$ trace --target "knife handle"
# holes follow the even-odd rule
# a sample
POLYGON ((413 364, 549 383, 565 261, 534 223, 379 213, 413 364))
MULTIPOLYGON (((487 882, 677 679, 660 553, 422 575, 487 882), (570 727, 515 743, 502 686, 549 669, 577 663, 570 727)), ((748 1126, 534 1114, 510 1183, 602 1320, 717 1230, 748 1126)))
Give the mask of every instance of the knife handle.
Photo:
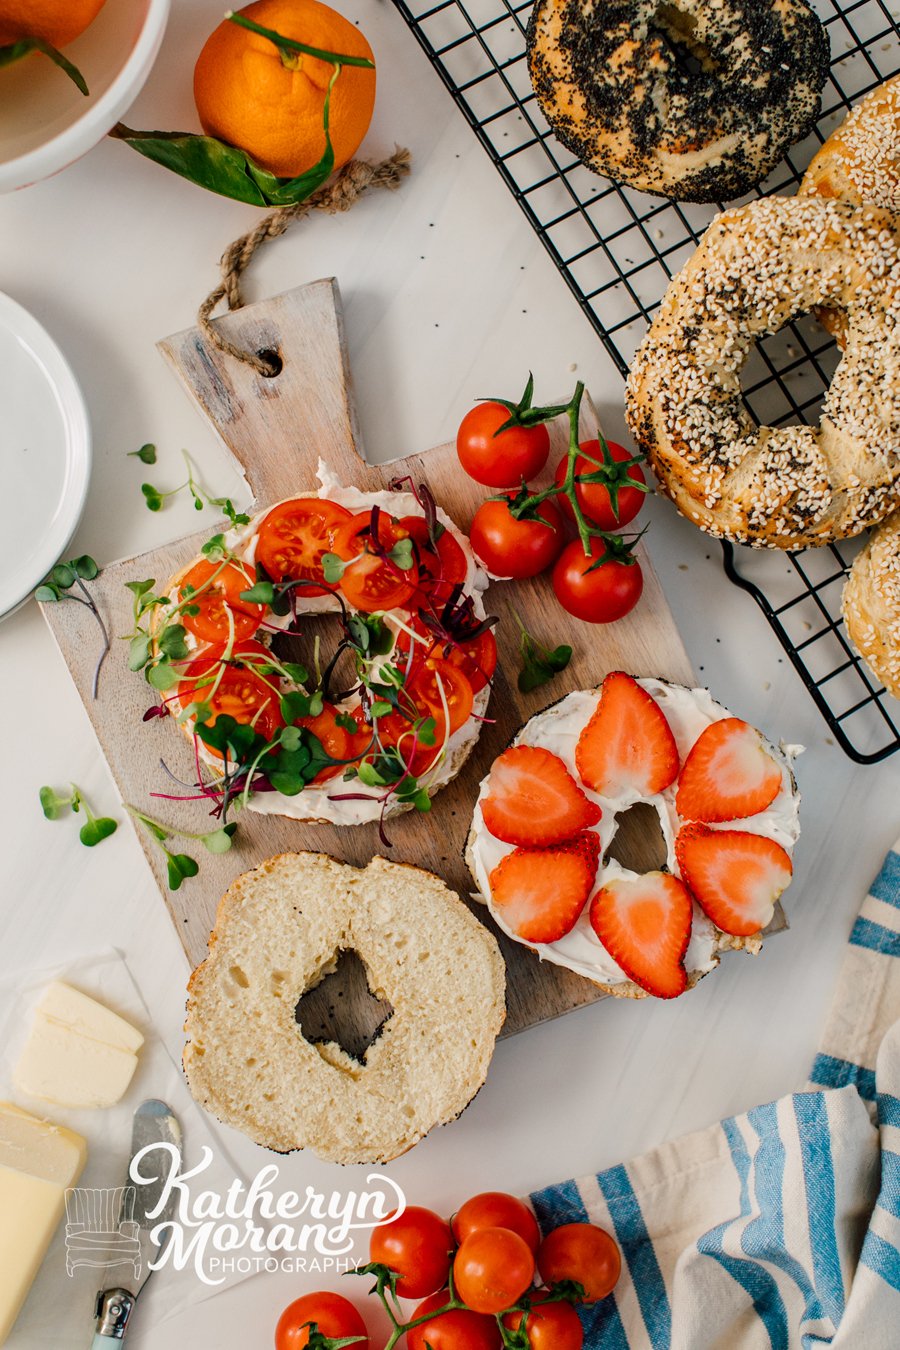
POLYGON ((120 1345, 125 1336, 135 1301, 134 1295, 122 1288, 114 1288, 99 1292, 95 1310, 96 1328, 91 1350, 111 1350, 111 1347, 120 1345))

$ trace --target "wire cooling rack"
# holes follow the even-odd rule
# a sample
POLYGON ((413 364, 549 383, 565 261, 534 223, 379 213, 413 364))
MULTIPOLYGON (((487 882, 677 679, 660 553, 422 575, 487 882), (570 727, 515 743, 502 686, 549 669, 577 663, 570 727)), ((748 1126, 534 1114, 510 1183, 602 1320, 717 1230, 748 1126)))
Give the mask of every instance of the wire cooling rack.
MULTIPOLYGON (((560 144, 544 119, 531 88, 525 56, 525 33, 534 0, 393 0, 545 246, 623 376, 670 279, 689 258, 717 207, 673 202, 610 182, 585 168, 560 144)), ((839 613, 844 575, 861 541, 789 554, 723 545, 728 578, 754 596, 843 750, 860 763, 876 762, 900 748, 900 704, 889 696, 850 648, 839 613)), ((814 152, 860 96, 900 71, 900 16, 881 0, 859 0, 839 6, 834 0, 812 0, 831 40, 832 63, 816 131, 794 147, 754 195, 793 193, 814 152)), ((834 342, 811 317, 805 316, 757 344, 742 380, 746 402, 759 423, 815 422, 838 357, 834 342)))

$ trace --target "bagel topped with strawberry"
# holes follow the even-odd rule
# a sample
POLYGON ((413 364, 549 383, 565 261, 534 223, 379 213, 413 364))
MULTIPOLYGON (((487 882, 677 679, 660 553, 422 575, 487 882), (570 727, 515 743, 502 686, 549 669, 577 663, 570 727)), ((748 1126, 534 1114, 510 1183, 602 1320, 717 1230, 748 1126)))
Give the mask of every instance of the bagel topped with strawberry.
POLYGON ((799 799, 787 749, 774 747, 760 732, 716 703, 706 691, 613 671, 599 689, 573 692, 531 719, 482 782, 467 846, 467 861, 479 891, 499 926, 512 938, 621 997, 677 997, 716 966, 722 950, 737 948, 757 953, 776 902, 792 878, 791 854, 799 834, 799 799), (652 805, 658 816, 666 851, 665 867, 639 875, 608 855, 623 813, 640 802, 652 805))
POLYGON ((141 669, 162 700, 146 717, 169 712, 194 745, 198 781, 195 791, 213 799, 222 817, 236 800, 254 810, 346 825, 380 820, 401 810, 428 810, 431 796, 457 773, 477 739, 488 702, 498 650, 479 595, 486 582, 466 538, 436 505, 428 489, 405 480, 387 491, 365 493, 338 483, 320 463, 320 488, 283 501, 215 537, 155 595, 152 582, 129 583, 136 599, 131 669, 141 669), (310 631, 312 615, 334 613, 336 628, 310 631))

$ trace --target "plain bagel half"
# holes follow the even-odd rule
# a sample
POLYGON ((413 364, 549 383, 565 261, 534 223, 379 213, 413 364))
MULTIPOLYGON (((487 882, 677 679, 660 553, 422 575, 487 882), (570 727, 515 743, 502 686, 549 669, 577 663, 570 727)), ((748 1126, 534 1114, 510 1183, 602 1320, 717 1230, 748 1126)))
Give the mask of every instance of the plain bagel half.
POLYGON ((309 1147, 324 1159, 347 1164, 385 1162, 407 1151, 434 1126, 457 1118, 483 1084, 505 1013, 505 969, 496 939, 434 874, 377 857, 363 871, 317 853, 281 854, 237 878, 221 900, 207 958, 190 977, 183 1065, 192 1094, 209 1112, 262 1145, 280 1153, 309 1147), (336 1043, 314 1044, 305 1038, 294 1014, 299 997, 329 974, 343 951, 355 951, 365 965, 371 991, 394 1009, 360 1063, 336 1043))

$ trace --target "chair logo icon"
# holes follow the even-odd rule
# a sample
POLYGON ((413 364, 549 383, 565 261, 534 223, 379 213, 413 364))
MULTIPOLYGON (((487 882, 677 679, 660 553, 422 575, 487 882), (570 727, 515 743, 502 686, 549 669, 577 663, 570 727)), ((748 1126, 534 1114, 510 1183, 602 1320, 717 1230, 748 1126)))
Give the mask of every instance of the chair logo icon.
POLYGON ((136 1281, 140 1278, 142 1259, 139 1224, 133 1219, 136 1189, 130 1185, 113 1188, 68 1188, 65 1195, 66 1217, 65 1245, 67 1275, 72 1276, 77 1267, 101 1268, 121 1264, 131 1264, 136 1281))

